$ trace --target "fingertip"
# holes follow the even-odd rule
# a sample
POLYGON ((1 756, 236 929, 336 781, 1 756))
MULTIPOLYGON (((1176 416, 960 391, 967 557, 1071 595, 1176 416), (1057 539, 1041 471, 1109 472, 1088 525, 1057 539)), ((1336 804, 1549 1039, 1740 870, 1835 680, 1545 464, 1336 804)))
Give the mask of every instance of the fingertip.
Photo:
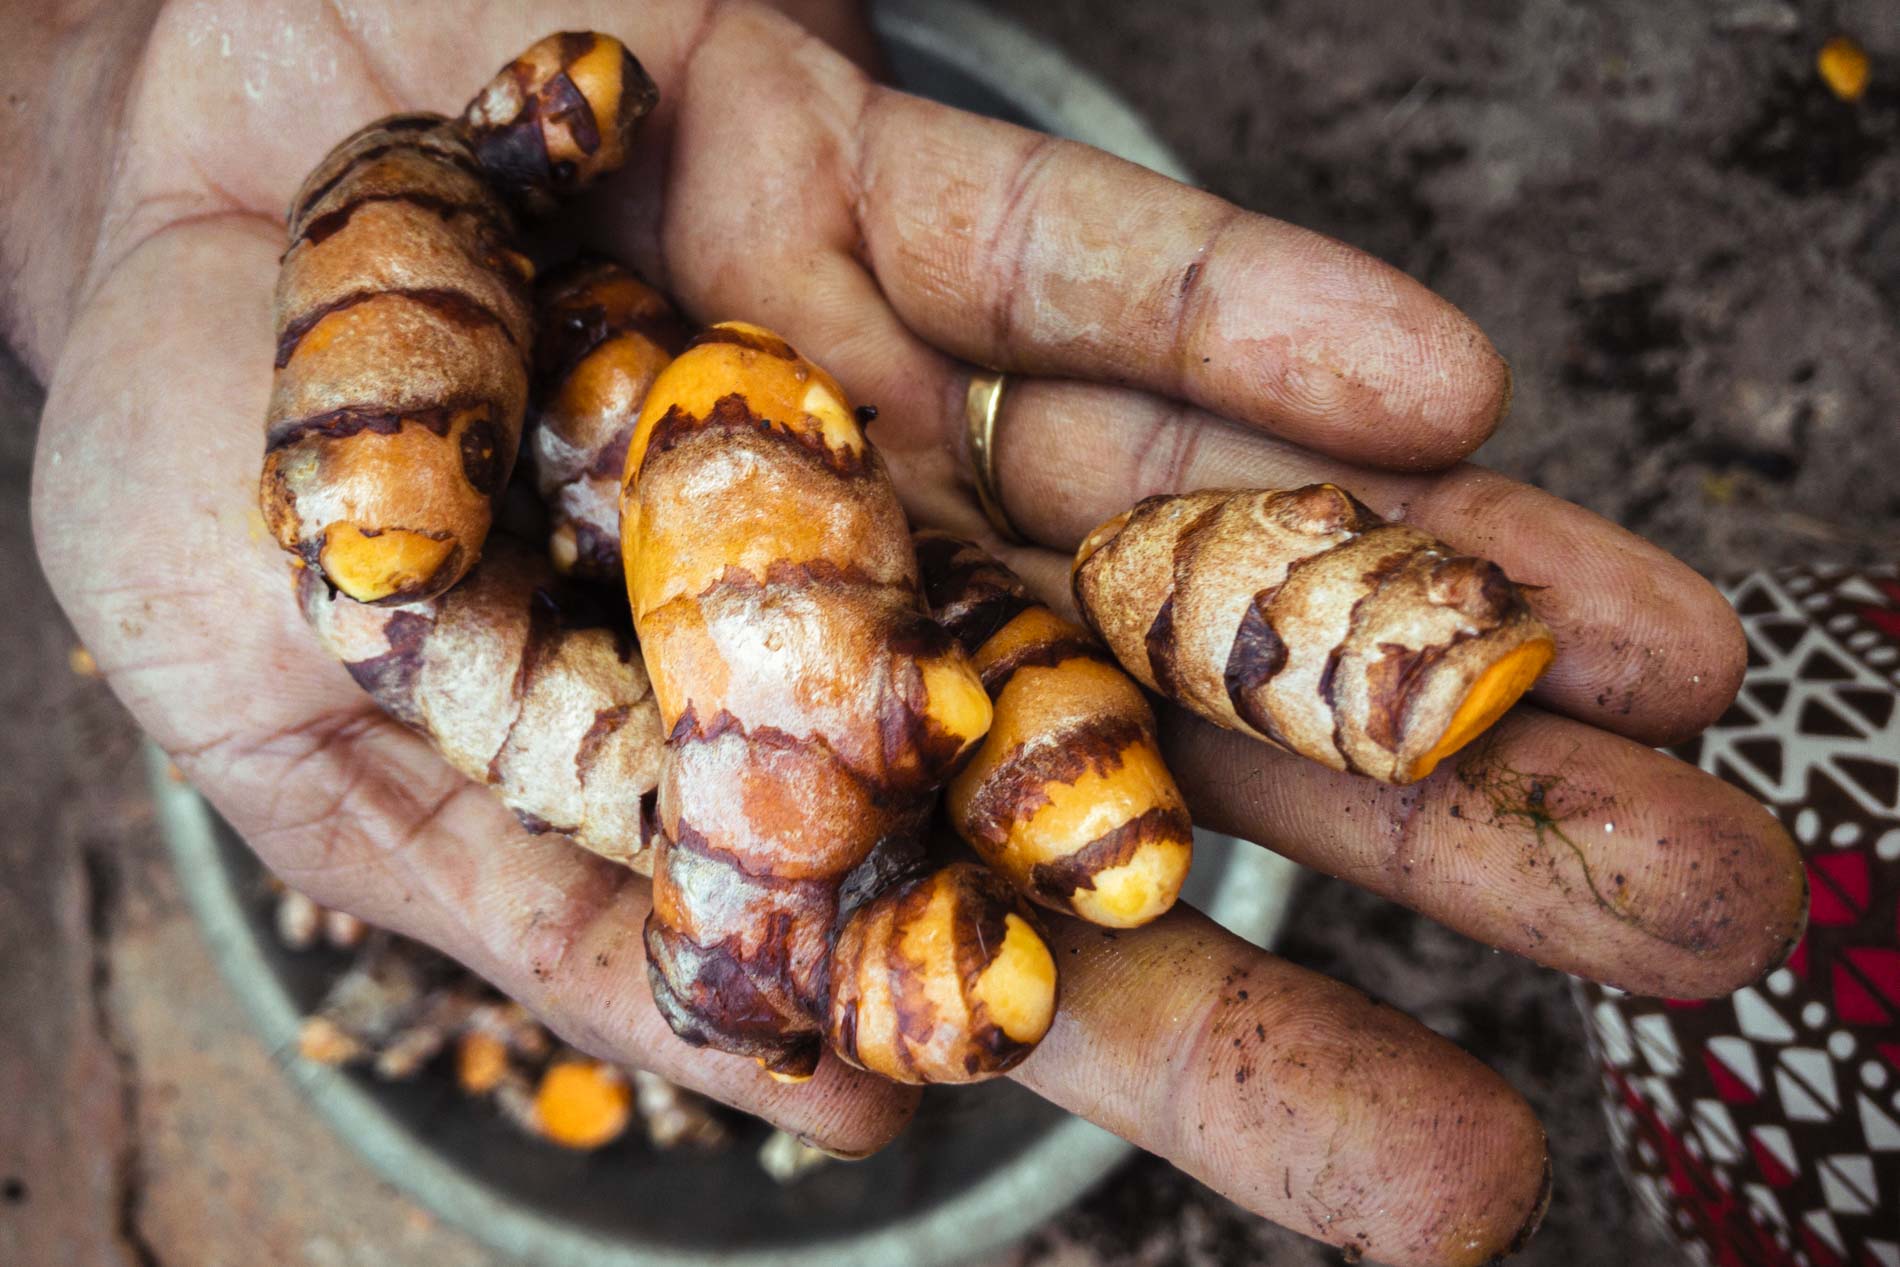
POLYGON ((1700 969, 1656 992, 1682 998, 1718 998, 1758 982, 1788 961, 1800 944, 1809 920, 1810 892, 1806 863, 1799 844, 1775 816, 1738 789, 1724 786, 1731 794, 1739 829, 1730 833, 1711 833, 1710 866, 1717 872, 1715 893, 1720 909, 1711 932, 1720 935, 1722 923, 1735 929, 1713 948, 1700 969))
POLYGON ((1452 1059, 1440 1059, 1439 1110, 1425 1137, 1415 1142, 1395 1136, 1391 1148, 1416 1147, 1424 1173, 1442 1176, 1423 1193, 1422 1206, 1435 1199, 1441 1204, 1436 1217, 1421 1223, 1422 1229, 1438 1231, 1436 1237, 1424 1236, 1398 1260, 1421 1267, 1475 1267, 1495 1263, 1524 1249, 1539 1227, 1551 1197, 1553 1172, 1545 1129, 1528 1101, 1497 1072, 1462 1050, 1454 1050, 1452 1059))
POLYGON ((1543 1154, 1541 1174, 1524 1220, 1501 1252, 1490 1261, 1496 1263, 1519 1253, 1526 1248, 1539 1229, 1549 1209, 1554 1192, 1554 1171, 1548 1150, 1548 1141, 1540 1122, 1531 1114, 1528 1121, 1538 1135, 1538 1146, 1543 1154))
POLYGON ((1654 562, 1648 576, 1648 594, 1631 612, 1622 637, 1606 622, 1596 633, 1610 657, 1589 657, 1575 663, 1600 684, 1592 694, 1587 685, 1552 673, 1542 685, 1567 688, 1572 698, 1554 706, 1655 748, 1686 743, 1717 722, 1735 701, 1747 667, 1747 641, 1739 617, 1717 588, 1691 568, 1643 543, 1654 562), (1577 707, 1579 693, 1585 706, 1577 707))
POLYGON ((1496 432, 1508 414, 1514 395, 1514 378, 1509 364, 1475 320, 1447 301, 1416 284, 1419 304, 1433 308, 1433 316, 1411 340, 1416 360, 1409 369, 1420 387, 1413 427, 1420 439, 1415 448, 1389 464, 1394 469, 1412 472, 1442 470, 1468 458, 1496 432))
MULTIPOLYGON (((1324 240, 1326 247, 1312 255, 1301 305, 1304 329, 1289 358, 1281 384, 1263 389, 1271 404, 1291 417, 1274 429, 1285 437, 1358 464, 1405 472, 1442 470, 1469 456, 1494 433, 1511 405, 1513 382, 1509 366, 1482 328, 1468 314, 1405 273, 1342 244, 1324 240)), ((1248 401, 1218 401, 1233 417, 1248 418, 1248 401)))
POLYGON ((1679 615, 1689 645, 1678 660, 1689 669, 1687 682, 1681 687, 1678 708, 1656 713, 1653 733, 1632 735, 1660 747, 1682 743, 1716 723, 1733 704, 1742 685, 1748 662, 1747 638, 1738 613, 1714 585, 1684 565, 1677 564, 1686 579, 1679 600, 1682 609, 1679 615))

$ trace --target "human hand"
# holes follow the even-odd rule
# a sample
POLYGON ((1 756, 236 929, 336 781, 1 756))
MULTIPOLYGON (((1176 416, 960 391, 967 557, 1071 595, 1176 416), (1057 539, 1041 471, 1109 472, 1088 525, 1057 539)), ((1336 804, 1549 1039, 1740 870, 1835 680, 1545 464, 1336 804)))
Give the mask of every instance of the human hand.
MULTIPOLYGON (((1010 370, 997 463, 1004 505, 1036 546, 998 551, 1060 603, 1067 552, 1093 524, 1157 490, 1338 480, 1378 510, 1494 560, 1525 584, 1561 649, 1536 698, 1474 753, 1409 789, 1342 776, 1176 714, 1166 721, 1175 770, 1200 820, 1361 884, 1537 961, 1652 994, 1720 994, 1764 973, 1799 931, 1803 875, 1792 843, 1749 798, 1646 747, 1695 732, 1725 708, 1743 669, 1739 629, 1718 595, 1679 563, 1590 515, 1476 468, 1452 466, 1497 423, 1509 378, 1483 334, 1444 302, 1366 256, 1089 151, 878 89, 830 49, 756 5, 657 0, 466 11, 372 4, 337 12, 210 2, 166 8, 141 53, 91 271, 70 328, 42 338, 35 361, 52 368, 35 483, 35 526, 47 571, 82 636, 137 717, 278 873, 319 900, 442 947, 532 1007, 575 1044, 720 1097, 839 1152, 872 1150, 902 1125, 914 1096, 828 1059, 812 1083, 785 1088, 746 1061, 686 1047, 653 1010, 641 953, 645 883, 553 838, 527 836, 502 807, 375 708, 305 630, 255 503, 282 206, 328 146, 373 116, 405 108, 453 111, 496 64, 553 26, 620 35, 662 89, 633 167, 591 203, 581 235, 633 263, 702 321, 738 316, 778 328, 882 414, 874 429, 914 519, 994 541, 970 498, 961 426, 969 362, 1010 370)), ((1545 1176, 1544 1139, 1529 1109, 1491 1072, 1401 1015, 1242 943, 1185 909, 1135 933, 1050 921, 1063 966, 1063 1010, 1019 1080, 1173 1161, 1263 1215, 1390 1262, 1478 1263, 1504 1250, 1533 1222, 1545 1176)))

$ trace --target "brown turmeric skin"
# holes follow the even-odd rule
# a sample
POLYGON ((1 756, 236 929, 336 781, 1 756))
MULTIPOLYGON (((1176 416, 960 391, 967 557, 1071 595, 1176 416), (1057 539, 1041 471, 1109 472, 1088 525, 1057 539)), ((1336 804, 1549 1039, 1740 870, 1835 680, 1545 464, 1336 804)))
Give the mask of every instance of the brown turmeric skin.
POLYGON ((684 345, 685 332, 668 300, 623 266, 605 259, 584 259, 546 280, 539 289, 539 334, 536 351, 537 401, 524 442, 537 487, 549 514, 549 557, 559 574, 620 582, 619 489, 627 448, 641 407, 656 375, 684 345))
POLYGON ((540 42, 479 95, 462 122, 417 113, 379 120, 343 142, 312 172, 293 200, 275 304, 276 362, 260 497, 266 521, 279 543, 341 592, 362 602, 407 603, 439 594, 468 572, 480 554, 519 443, 533 341, 528 286, 534 270, 517 246, 515 219, 496 187, 530 208, 582 185, 624 158, 634 128, 653 100, 653 86, 623 47, 606 36, 566 33, 540 42))
POLYGON ((1415 782, 1490 726, 1528 689, 1555 656, 1551 633, 1530 611, 1520 590, 1492 563, 1462 555, 1411 526, 1384 521, 1338 486, 1321 484, 1288 491, 1218 490, 1150 498, 1093 531, 1077 553, 1072 579, 1079 608, 1126 668, 1146 685, 1210 720, 1331 766, 1398 784, 1415 782))
POLYGON ((387 713, 422 733, 462 774, 492 787, 531 830, 563 832, 591 851, 645 872, 651 795, 658 778, 662 739, 659 716, 637 648, 598 601, 558 582, 536 550, 498 539, 478 569, 446 595, 400 606, 361 604, 327 589, 310 569, 297 570, 300 601, 318 637, 387 713))
POLYGON ((920 532, 914 540, 931 610, 967 651, 994 703, 994 722, 976 756, 950 783, 945 801, 952 824, 981 857, 1033 901, 1101 925, 1133 928, 1169 910, 1187 874, 1192 852, 1192 820, 1160 753, 1152 711, 1140 689, 1094 636, 1035 600, 1019 577, 973 544, 940 532, 920 532))
MULTIPOLYGON (((834 381, 770 331, 733 322, 704 331, 652 386, 629 448, 620 520, 628 592, 667 738, 659 791, 653 909, 645 931, 653 995, 670 1025, 687 1040, 753 1056, 780 1076, 809 1076, 828 1028, 842 1054, 891 1077, 968 1080, 1008 1068, 1041 1034, 1019 1020, 1053 1010, 1054 974, 1002 970, 991 989, 1012 994, 983 1007, 957 1006, 991 963, 1048 953, 1026 919, 1015 943, 961 941, 996 928, 1001 917, 978 917, 999 895, 951 876, 937 881, 943 901, 910 905, 885 890, 913 869, 935 790, 990 726, 990 700, 956 642, 924 614, 908 531, 890 479, 834 381), (929 1000, 942 1030, 917 1050, 895 1041, 852 1041, 845 1020, 832 1024, 832 991, 849 982, 886 981, 904 997, 929 1000), (844 946, 901 945, 904 957, 831 962, 834 939, 844 946), (1022 1037, 994 1040, 1003 1015, 1022 1037), (910 915, 939 931, 910 935, 910 915), (856 904, 840 930, 847 885, 856 904)), ((864 1015, 857 1003, 841 1003, 843 1017, 864 1015)))

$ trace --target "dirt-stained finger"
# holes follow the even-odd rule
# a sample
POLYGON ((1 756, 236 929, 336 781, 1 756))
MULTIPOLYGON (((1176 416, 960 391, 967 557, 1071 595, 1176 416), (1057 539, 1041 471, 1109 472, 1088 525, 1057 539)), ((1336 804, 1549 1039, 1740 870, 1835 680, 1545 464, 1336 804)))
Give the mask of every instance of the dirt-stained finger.
POLYGON ((1184 399, 1315 449, 1394 469, 1432 469, 1464 457, 1488 436, 1509 403, 1509 371, 1473 321, 1409 276, 1343 243, 1244 209, 1091 148, 888 91, 870 96, 856 130, 858 203, 866 253, 891 304, 909 327, 954 355, 995 368, 1125 383, 1184 399))
POLYGON ((1489 1068, 1409 1018, 1338 982, 1301 969, 1229 935, 1196 912, 1180 908, 1143 929, 1117 932, 1057 920, 1051 939, 1063 973, 1063 999, 1053 1028, 1015 1077, 1039 1093, 1159 1155, 1258 1214, 1371 1259, 1411 1267, 1474 1267, 1515 1250, 1533 1233, 1549 1193, 1549 1169, 1543 1131, 1526 1103, 1489 1068))
POLYGON ((1164 746, 1199 822, 1266 845, 1295 860, 1421 911, 1460 932, 1559 969, 1647 995, 1708 998, 1756 981, 1791 952, 1806 922, 1806 873, 1797 847, 1775 818, 1745 793, 1663 753, 1564 718, 1522 708, 1430 778, 1406 788, 1385 786, 1314 766, 1175 712, 1164 723, 1164 746))

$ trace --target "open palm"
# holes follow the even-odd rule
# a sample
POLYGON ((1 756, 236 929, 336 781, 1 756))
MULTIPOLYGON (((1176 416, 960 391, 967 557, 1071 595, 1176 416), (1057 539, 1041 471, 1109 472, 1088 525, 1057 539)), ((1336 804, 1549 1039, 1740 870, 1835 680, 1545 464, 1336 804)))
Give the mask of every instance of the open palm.
MULTIPOLYGON (((1799 935, 1805 897, 1798 853, 1759 805, 1648 746, 1694 733, 1724 709, 1743 671, 1740 630, 1715 591, 1663 553, 1574 507, 1464 464, 1505 410, 1509 375, 1484 336, 1451 306, 1370 257, 1089 150, 885 90, 778 13, 747 3, 364 4, 332 9, 209 1, 166 8, 138 63, 97 254, 71 330, 41 358, 52 370, 33 499, 44 566, 80 632, 139 719, 276 871, 319 900, 442 947, 526 1002, 580 1047, 660 1072, 844 1153, 874 1150, 902 1126, 915 1097, 828 1059, 810 1084, 781 1087, 744 1060, 686 1047, 654 1012, 641 952, 646 882, 555 838, 529 836, 500 804, 375 708, 302 626, 285 566, 254 505, 271 368, 270 301, 288 196, 328 146, 376 115, 415 108, 453 112, 502 60, 551 28, 598 28, 623 39, 663 93, 633 165, 587 205, 573 232, 633 263, 702 322, 737 317, 776 327, 881 414, 874 427, 913 519, 984 537, 961 450, 964 391, 972 364, 1012 371, 998 458, 1006 509, 1036 544, 1002 553, 1060 602, 1068 553, 1092 524, 1158 490, 1341 481, 1376 509, 1504 565, 1557 636, 1561 656, 1534 696, 1475 752, 1410 789, 1340 775, 1176 714, 1163 720, 1171 758, 1199 822, 1267 845, 1539 962, 1651 994, 1720 994, 1763 974, 1799 935)), ((1143 930, 1115 934, 1053 920, 1065 991, 1055 1028, 1015 1077, 1284 1224, 1397 1263, 1477 1263, 1500 1253, 1535 1220, 1547 1174, 1541 1128, 1493 1073, 1403 1016, 1244 944, 1184 909, 1143 930)))

